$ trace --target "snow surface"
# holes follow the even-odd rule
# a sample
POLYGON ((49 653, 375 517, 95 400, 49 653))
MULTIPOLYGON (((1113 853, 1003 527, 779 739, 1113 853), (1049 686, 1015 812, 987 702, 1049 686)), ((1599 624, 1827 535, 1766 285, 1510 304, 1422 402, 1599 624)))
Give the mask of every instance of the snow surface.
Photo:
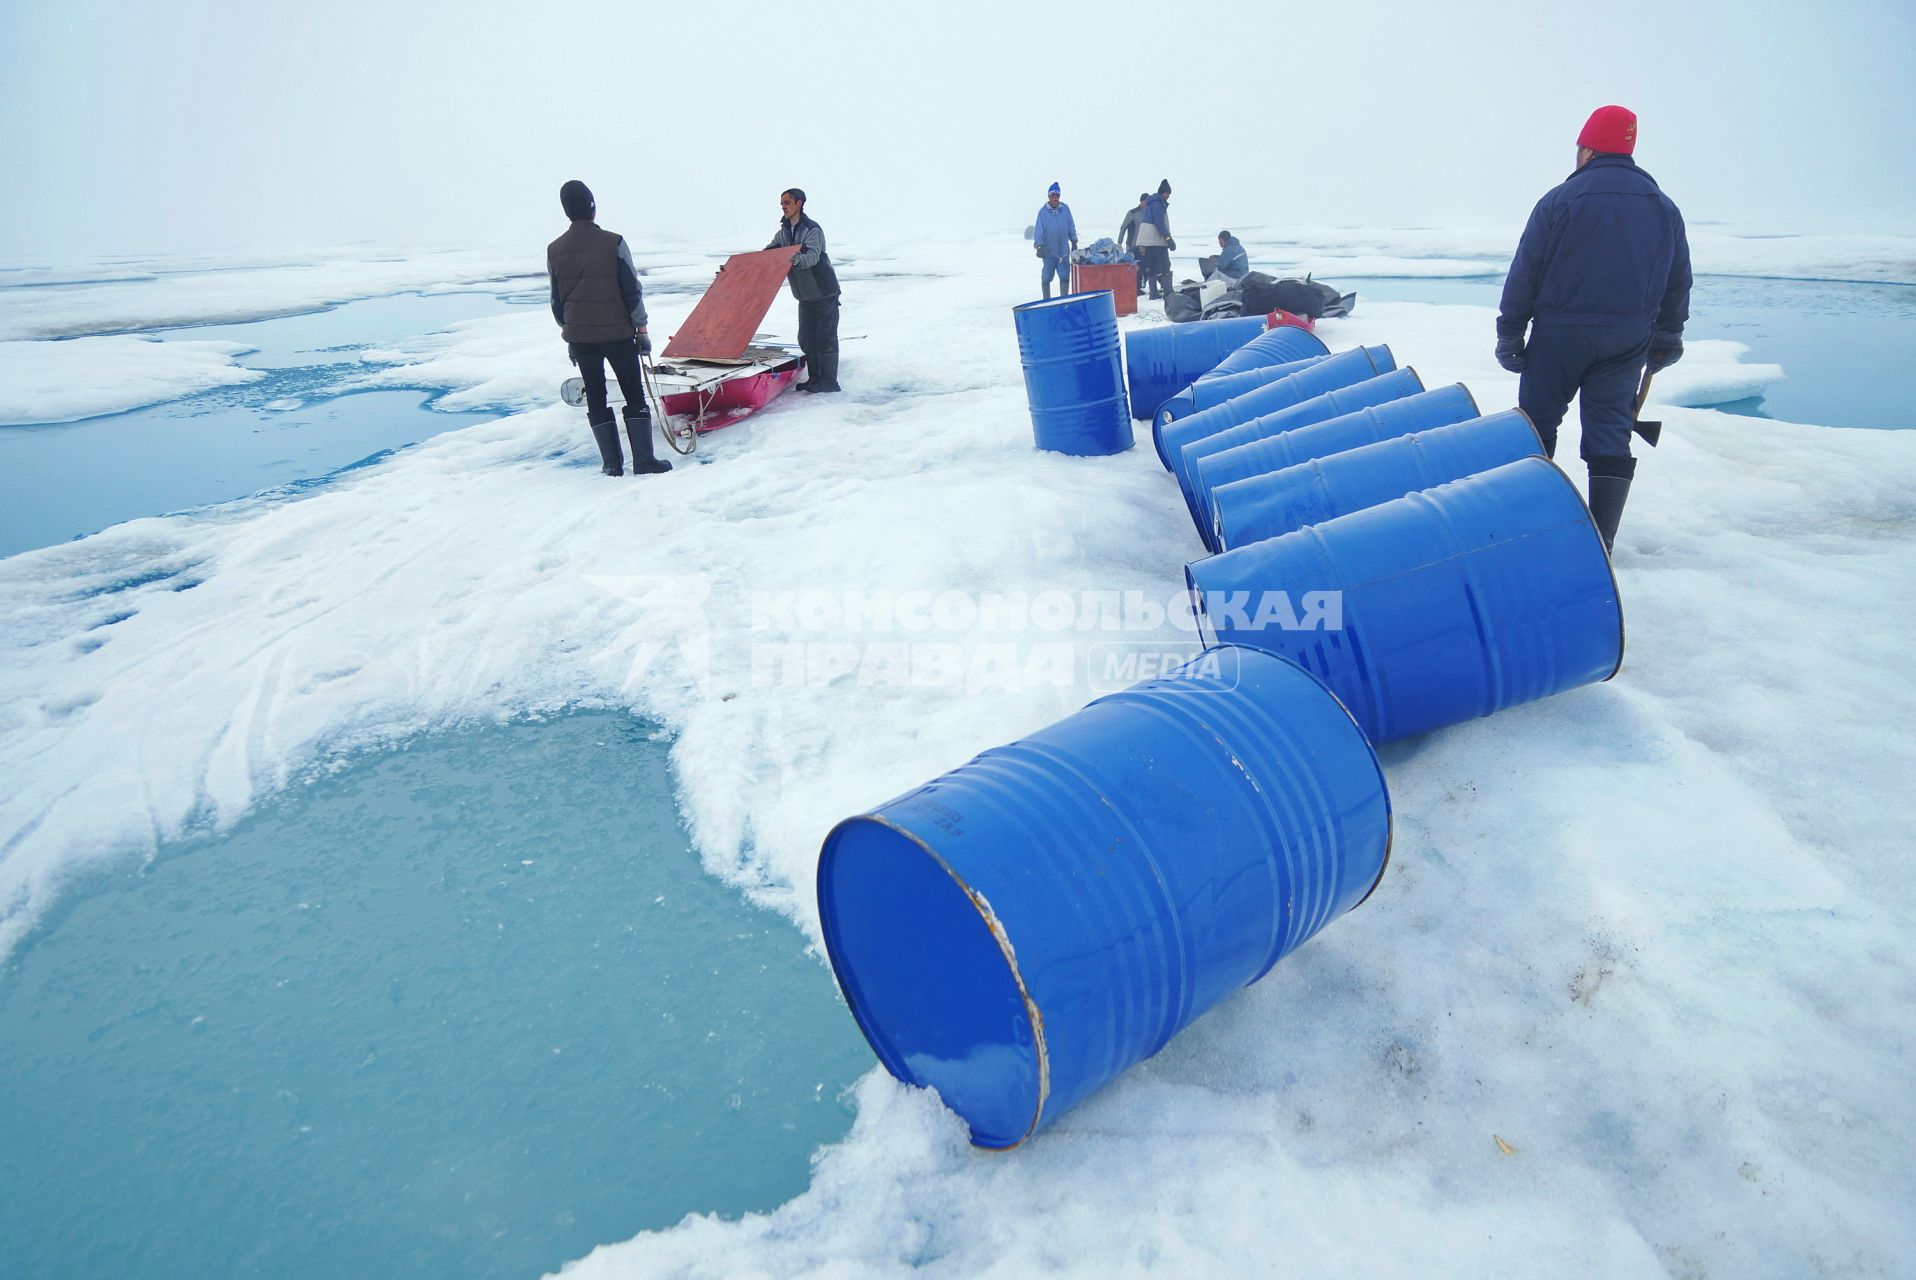
POLYGON ((165 341, 126 336, 94 336, 62 341, 0 341, 0 425, 68 422, 125 411, 181 397, 212 387, 252 382, 267 376, 237 363, 236 358, 252 349, 241 344, 215 341, 165 341))
MULTIPOLYGON (((569 1276, 1171 1273, 1878 1274, 1900 1270, 1916 1245, 1916 1106, 1906 1085, 1916 981, 1916 891, 1906 870, 1916 746, 1907 639, 1916 616, 1916 433, 1836 430, 1653 403, 1665 441, 1643 461, 1616 557, 1631 646, 1618 679, 1385 750, 1399 828, 1389 875, 1369 902, 1015 1154, 978 1153, 937 1100, 874 1071, 859 1084, 854 1132, 820 1154, 811 1190, 774 1212, 728 1222, 702 1216, 592 1253, 569 1276)), ((579 412, 550 404, 569 367, 553 331, 519 315, 471 322, 416 346, 406 385, 441 385, 525 412, 430 439, 312 490, 129 524, 0 563, 0 956, 19 944, 66 887, 108 859, 139 857, 191 827, 227 825, 263 796, 340 754, 436 728, 573 705, 625 706, 669 725, 683 808, 708 870, 818 934, 811 882, 820 838, 834 822, 1078 708, 1089 689, 767 685, 753 677, 754 646, 788 637, 753 609, 753 590, 1112 591, 1170 597, 1199 548, 1173 484, 1145 444, 1113 459, 1072 459, 1033 451, 1008 307, 1029 295, 1037 273, 1009 238, 898 254, 847 288, 842 397, 787 397, 656 479, 603 479, 579 412)), ((1515 402, 1483 308, 1370 303, 1322 331, 1334 349, 1385 341, 1432 384, 1465 380, 1488 413, 1515 402)), ((1746 380, 1735 344, 1695 342, 1681 368, 1703 385, 1746 380)), ((935 620, 912 638, 978 652, 1001 637, 935 620)), ((655 331, 669 334, 691 299, 663 295, 655 331)), ((828 638, 861 645, 897 635, 849 625, 828 638)), ((789 337, 796 310, 782 297, 767 327, 789 337)))

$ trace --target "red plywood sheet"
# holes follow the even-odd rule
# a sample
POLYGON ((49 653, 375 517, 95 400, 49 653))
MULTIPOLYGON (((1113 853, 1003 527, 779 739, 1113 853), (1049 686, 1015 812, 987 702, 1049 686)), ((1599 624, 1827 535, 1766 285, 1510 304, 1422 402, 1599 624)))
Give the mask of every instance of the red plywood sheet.
POLYGON ((788 274, 791 260, 801 251, 798 245, 737 254, 728 257, 716 279, 662 353, 665 358, 702 359, 737 359, 742 357, 788 274))

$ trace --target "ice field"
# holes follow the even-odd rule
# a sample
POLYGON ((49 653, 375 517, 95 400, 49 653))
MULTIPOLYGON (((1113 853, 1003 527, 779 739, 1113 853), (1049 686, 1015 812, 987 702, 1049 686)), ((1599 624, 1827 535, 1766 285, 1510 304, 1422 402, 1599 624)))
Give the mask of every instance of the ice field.
MULTIPOLYGON (((1916 890, 1905 870, 1916 813, 1916 690, 1907 673, 1916 616, 1916 432, 1749 418, 1704 406, 1754 397, 1791 368, 1693 327, 1685 359, 1655 382, 1664 443, 1643 459, 1615 555, 1629 644, 1617 679, 1383 750, 1398 826, 1388 875, 1371 900, 1015 1154, 980 1154, 939 1102, 872 1069, 855 1084, 852 1131, 815 1156, 809 1188, 769 1212, 697 1215, 580 1257, 567 1275, 1280 1274, 1312 1258, 1370 1274, 1881 1274, 1902 1271, 1916 1244, 1916 1107, 1906 1086, 1916 995, 1916 890)), ((977 659, 1003 644, 1096 643, 1096 632, 1001 634, 938 614, 908 639, 942 654, 941 675, 918 682, 874 678, 868 665, 789 660, 791 642, 858 651, 901 638, 866 619, 793 629, 764 599, 781 591, 1175 595, 1201 546, 1151 449, 1087 460, 1034 452, 1009 313, 1037 284, 1029 250, 1003 235, 917 246, 846 246, 843 396, 784 398, 656 479, 603 479, 582 415, 555 400, 568 366, 548 313, 534 305, 376 344, 328 390, 436 390, 436 407, 506 415, 435 436, 305 490, 131 521, 0 562, 0 983, 58 936, 66 904, 184 840, 214 837, 313 776, 419 738, 572 710, 636 713, 670 731, 671 786, 704 871, 818 941, 811 875, 832 823, 1080 707, 1094 689, 998 678, 977 659)), ((136 331, 280 315, 401 290, 513 292, 538 268, 525 254, 450 253, 380 260, 0 271, 0 423, 83 420, 249 379, 240 344, 136 331), (118 374, 86 380, 47 356, 118 374)), ((1332 349, 1384 342, 1430 386, 1465 381, 1487 413, 1515 404, 1516 380, 1494 364, 1489 307, 1365 300, 1319 330, 1332 349)), ((1255 266, 1292 254, 1322 275, 1472 276, 1502 270, 1514 232, 1244 231, 1255 266)), ((1698 272, 1897 283, 1916 282, 1916 240, 1893 237, 1754 237, 1706 227, 1692 233, 1698 272)), ((725 247, 690 243, 639 253, 657 334, 683 318, 725 247)), ((796 313, 782 296, 766 327, 789 340, 796 313)))

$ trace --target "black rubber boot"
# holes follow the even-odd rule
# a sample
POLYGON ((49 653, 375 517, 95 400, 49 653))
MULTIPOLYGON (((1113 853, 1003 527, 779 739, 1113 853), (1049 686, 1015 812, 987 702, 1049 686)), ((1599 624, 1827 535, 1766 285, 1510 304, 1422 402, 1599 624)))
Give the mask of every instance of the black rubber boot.
POLYGON ((672 471, 671 463, 656 458, 653 445, 653 422, 649 412, 628 406, 623 409, 626 431, 632 457, 631 470, 633 475, 657 474, 672 471))
POLYGON ((602 458, 602 474, 609 476, 619 476, 623 474, 623 459, 616 424, 609 412, 603 420, 588 420, 602 458))
POLYGON ((1587 460, 1589 471, 1589 509, 1607 551, 1612 549, 1633 480, 1636 461, 1633 457, 1594 457, 1587 460))
POLYGON ((818 393, 835 393, 841 390, 837 380, 837 374, 839 358, 838 352, 833 351, 819 354, 814 358, 811 384, 809 390, 818 393))

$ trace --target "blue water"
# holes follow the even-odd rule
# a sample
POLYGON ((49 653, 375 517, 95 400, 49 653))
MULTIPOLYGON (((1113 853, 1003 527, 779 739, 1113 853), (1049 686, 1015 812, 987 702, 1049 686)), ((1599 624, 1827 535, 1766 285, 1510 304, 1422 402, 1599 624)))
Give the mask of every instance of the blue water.
MULTIPOLYGON (((1717 407, 1736 413, 1823 425, 1891 429, 1916 429, 1916 366, 1905 355, 1916 348, 1916 286, 1704 276, 1696 279, 1686 339, 1727 338, 1748 345, 1747 362, 1780 364, 1788 377, 1755 398, 1717 407)), ((1412 301, 1497 307, 1501 292, 1502 278, 1342 278, 1335 281, 1342 290, 1358 292, 1360 310, 1365 301, 1412 301)))
POLYGON ((703 874, 676 821, 662 743, 641 723, 610 713, 449 732, 358 762, 269 802, 227 835, 182 843, 76 893, 0 974, 0 1267, 5 1276, 527 1276, 690 1212, 769 1210, 806 1187, 810 1153, 849 1127, 842 1089, 872 1062, 824 967, 789 922, 753 908, 703 874))
POLYGON ((320 312, 245 323, 155 331, 164 337, 229 341, 258 348, 240 363, 270 371, 260 382, 211 390, 138 410, 74 423, 0 428, 0 556, 59 542, 130 519, 225 501, 333 472, 370 456, 497 415, 435 412, 425 391, 336 392, 342 378, 363 371, 360 350, 433 331, 454 322, 504 312, 512 303, 485 294, 401 295, 352 302, 320 312))

